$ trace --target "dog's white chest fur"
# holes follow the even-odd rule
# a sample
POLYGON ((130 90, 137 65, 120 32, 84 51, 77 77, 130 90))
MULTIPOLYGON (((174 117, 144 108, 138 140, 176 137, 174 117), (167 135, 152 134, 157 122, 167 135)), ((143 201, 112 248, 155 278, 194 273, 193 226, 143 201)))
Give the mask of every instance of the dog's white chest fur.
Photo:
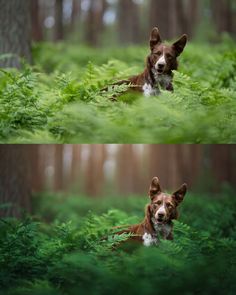
POLYGON ((154 76, 156 83, 155 87, 152 87, 151 84, 145 83, 142 88, 144 95, 147 97, 154 95, 158 95, 160 93, 159 86, 161 86, 161 88, 166 89, 168 88, 172 80, 172 78, 168 75, 159 75, 155 72, 154 71, 154 76))
POLYGON ((156 89, 151 86, 151 84, 145 83, 142 88, 144 95, 147 97, 154 95, 158 95, 156 94, 158 93, 156 89))
POLYGON ((142 237, 143 241, 143 245, 148 247, 152 245, 154 245, 158 243, 157 237, 153 237, 152 235, 148 233, 144 233, 144 235, 142 237))
POLYGON ((158 236, 162 236, 165 239, 169 236, 172 230, 172 227, 168 224, 155 224, 154 222, 154 227, 156 234, 156 236, 153 236, 149 233, 145 232, 143 236, 142 237, 143 241, 143 245, 149 247, 149 246, 158 244, 159 242, 158 236))

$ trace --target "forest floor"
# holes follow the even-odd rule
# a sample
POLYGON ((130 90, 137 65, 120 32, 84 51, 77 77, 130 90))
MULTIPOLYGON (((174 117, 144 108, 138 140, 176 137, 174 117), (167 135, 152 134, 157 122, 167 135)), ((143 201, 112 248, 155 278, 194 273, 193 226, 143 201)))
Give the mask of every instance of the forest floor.
POLYGON ((173 294, 189 295, 198 294, 221 294, 234 295, 236 291, 236 234, 235 213, 236 199, 231 196, 236 193, 228 189, 218 195, 209 195, 188 194, 181 206, 180 219, 174 223, 174 241, 161 241, 159 246, 146 247, 139 245, 128 248, 114 248, 128 236, 113 236, 111 228, 116 225, 131 224, 142 221, 144 214, 144 206, 148 201, 147 197, 133 196, 123 199, 119 197, 93 198, 78 196, 67 196, 51 193, 46 193, 36 196, 34 202, 34 212, 32 217, 26 217, 19 221, 12 219, 0 219, 0 294, 8 295, 12 294, 17 295, 35 294, 40 295, 115 294, 162 294, 166 295, 173 294), (107 241, 101 238, 108 236, 107 241))
POLYGON ((148 53, 148 47, 138 47, 99 49, 93 49, 65 43, 36 45, 34 49, 34 58, 35 64, 32 68, 26 65, 21 71, 10 71, 0 70, 0 142, 19 143, 141 143, 236 143, 236 137, 236 48, 235 43, 231 40, 225 40, 220 44, 189 44, 180 58, 180 66, 179 71, 175 73, 174 85, 175 93, 163 92, 160 96, 147 98, 140 95, 129 94, 120 96, 117 102, 113 102, 109 99, 114 94, 122 92, 127 86, 117 86, 114 90, 110 89, 104 93, 100 91, 103 87, 121 79, 126 78, 143 70, 145 59, 148 53))

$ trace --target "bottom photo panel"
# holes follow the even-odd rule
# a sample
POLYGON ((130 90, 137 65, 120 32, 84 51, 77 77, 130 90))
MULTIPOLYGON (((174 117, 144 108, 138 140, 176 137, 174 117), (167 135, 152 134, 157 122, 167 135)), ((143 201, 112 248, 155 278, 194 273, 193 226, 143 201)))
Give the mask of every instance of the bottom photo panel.
POLYGON ((99 294, 167 294, 236 294, 236 145, 198 145, 94 144, 83 145, 0 145, 0 294, 46 294, 50 295, 99 294))

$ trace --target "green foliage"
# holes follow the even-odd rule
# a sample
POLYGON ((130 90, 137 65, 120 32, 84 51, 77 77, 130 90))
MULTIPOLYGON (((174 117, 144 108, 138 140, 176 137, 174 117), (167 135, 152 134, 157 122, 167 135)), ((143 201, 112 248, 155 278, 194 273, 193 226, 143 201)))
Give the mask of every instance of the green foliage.
POLYGON ((1 69, 0 76, 0 106, 1 104, 0 113, 1 120, 0 123, 0 138, 8 138, 9 135, 13 135, 20 129, 31 131, 41 128, 47 123, 47 110, 42 107, 42 102, 39 98, 39 94, 35 90, 36 85, 37 81, 37 75, 33 73, 28 67, 22 73, 16 72, 8 72, 1 69))
POLYGON ((224 193, 220 196, 201 196, 188 194, 182 205, 180 220, 175 222, 174 229, 174 241, 168 241, 162 240, 158 246, 147 247, 137 244, 123 243, 129 237, 126 233, 120 236, 114 234, 113 226, 120 226, 141 221, 143 217, 143 208, 147 198, 132 196, 122 201, 118 198, 89 199, 84 197, 47 194, 36 196, 34 204, 35 208, 34 217, 29 218, 19 221, 12 219, 0 219, 0 284, 1 294, 46 294, 50 295, 59 294, 115 294, 214 294, 236 294, 236 235, 235 214, 236 202, 230 193, 224 193))
POLYGON ((189 44, 180 59, 180 69, 175 74, 174 82, 175 92, 171 93, 163 91, 160 96, 147 98, 132 92, 119 96, 128 87, 124 85, 112 87, 110 85, 115 82, 140 72, 143 68, 145 57, 148 52, 148 48, 141 47, 96 49, 80 47, 63 43, 55 44, 43 44, 35 48, 34 52, 36 65, 32 68, 27 67, 20 72, 0 71, 0 78, 0 141, 15 143, 19 142, 98 143, 232 143, 236 143, 236 82, 235 78, 236 64, 236 56, 235 43, 230 39, 219 45, 207 45, 189 44), (118 97, 116 102, 111 101, 113 97, 118 97), (108 87, 106 91, 101 89, 108 87))

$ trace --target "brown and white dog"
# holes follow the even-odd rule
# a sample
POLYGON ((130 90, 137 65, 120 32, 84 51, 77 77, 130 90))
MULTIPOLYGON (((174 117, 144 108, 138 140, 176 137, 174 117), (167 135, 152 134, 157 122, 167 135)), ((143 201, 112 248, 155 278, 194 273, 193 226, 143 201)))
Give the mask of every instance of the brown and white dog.
POLYGON ((149 43, 151 52, 148 56, 146 60, 146 66, 144 72, 138 75, 129 78, 129 79, 120 81, 112 85, 120 85, 125 84, 130 86, 130 88, 136 91, 143 92, 145 96, 156 95, 160 93, 160 89, 168 90, 169 91, 173 91, 172 78, 173 80, 173 70, 177 70, 178 66, 178 62, 177 59, 183 51, 186 45, 187 41, 187 35, 185 34, 177 41, 170 46, 163 44, 158 28, 154 27, 152 30, 149 43))
POLYGON ((128 227, 128 228, 118 232, 117 234, 128 233, 132 234, 129 240, 135 240, 141 242, 146 246, 158 244, 160 238, 171 240, 173 239, 173 224, 172 220, 178 218, 178 212, 177 210, 178 206, 183 200, 187 190, 187 185, 183 184, 178 190, 171 195, 166 193, 162 192, 158 178, 154 177, 151 182, 149 190, 149 195, 151 203, 146 206, 144 221, 139 224, 133 225, 128 227))

